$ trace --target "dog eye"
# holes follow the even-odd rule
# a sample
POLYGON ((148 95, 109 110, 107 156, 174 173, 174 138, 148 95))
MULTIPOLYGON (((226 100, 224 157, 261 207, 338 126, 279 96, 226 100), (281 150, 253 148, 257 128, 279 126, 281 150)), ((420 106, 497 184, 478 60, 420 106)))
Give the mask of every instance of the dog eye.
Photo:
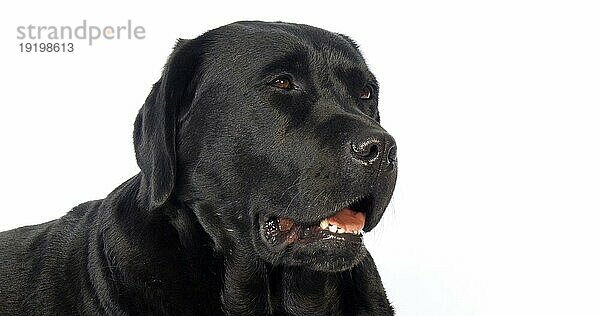
POLYGON ((372 88, 368 85, 361 90, 359 94, 359 98, 365 100, 370 99, 372 95, 372 88))
POLYGON ((282 89, 289 90, 293 88, 292 79, 286 76, 282 76, 277 78, 271 82, 271 85, 278 88, 282 89))

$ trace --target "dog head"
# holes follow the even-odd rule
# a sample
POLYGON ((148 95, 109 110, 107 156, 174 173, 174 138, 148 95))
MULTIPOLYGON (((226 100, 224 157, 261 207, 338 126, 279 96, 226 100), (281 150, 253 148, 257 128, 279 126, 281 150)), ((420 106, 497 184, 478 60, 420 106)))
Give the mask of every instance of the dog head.
POLYGON ((379 125, 378 84, 354 42, 345 36, 309 26, 285 23, 237 22, 208 32, 195 39, 179 41, 165 66, 162 77, 154 86, 136 120, 134 136, 136 156, 142 175, 142 184, 138 199, 146 209, 156 213, 167 203, 190 208, 219 249, 240 251, 240 255, 256 256, 274 264, 299 265, 322 271, 340 271, 350 268, 366 255, 361 235, 377 225, 391 197, 396 177, 394 139, 379 125))

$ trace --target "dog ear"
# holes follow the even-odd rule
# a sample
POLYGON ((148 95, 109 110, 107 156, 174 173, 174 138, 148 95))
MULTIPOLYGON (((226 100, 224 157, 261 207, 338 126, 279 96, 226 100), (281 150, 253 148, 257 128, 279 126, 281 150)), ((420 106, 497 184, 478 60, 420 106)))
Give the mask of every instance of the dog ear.
POLYGON ((165 66, 161 77, 155 84, 137 116, 134 127, 134 144, 137 163, 141 170, 141 176, 140 189, 138 193, 138 201, 143 208, 153 210, 164 204, 171 195, 175 185, 176 169, 176 142, 178 113, 189 106, 194 96, 196 73, 198 69, 200 56, 192 40, 183 40, 179 39, 165 66))

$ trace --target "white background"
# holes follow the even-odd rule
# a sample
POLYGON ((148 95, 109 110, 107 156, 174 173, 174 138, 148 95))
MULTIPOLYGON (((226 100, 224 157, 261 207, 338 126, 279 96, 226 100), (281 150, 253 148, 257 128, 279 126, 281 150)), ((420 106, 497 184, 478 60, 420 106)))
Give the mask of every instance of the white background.
POLYGON ((109 1, 60 3, 56 1, 20 1, 18 5, 1 4, 0 79, 1 94, 0 123, 0 231, 58 218, 78 203, 102 197, 137 171, 131 138, 134 117, 156 79, 177 37, 192 38, 209 29, 237 20, 254 19, 300 22, 347 34, 356 40, 380 82, 383 125, 396 137, 399 149, 399 176, 394 199, 381 225, 366 238, 398 315, 600 315, 600 193, 600 12, 596 1, 435 1, 420 0, 381 4, 373 2, 281 1, 232 3, 224 1, 182 3, 163 1, 160 5, 109 1), (128 19, 146 28, 147 39, 132 41, 97 41, 92 47, 77 40, 75 54, 19 53, 16 27, 20 25, 80 25, 83 19, 98 26, 125 24, 128 19))

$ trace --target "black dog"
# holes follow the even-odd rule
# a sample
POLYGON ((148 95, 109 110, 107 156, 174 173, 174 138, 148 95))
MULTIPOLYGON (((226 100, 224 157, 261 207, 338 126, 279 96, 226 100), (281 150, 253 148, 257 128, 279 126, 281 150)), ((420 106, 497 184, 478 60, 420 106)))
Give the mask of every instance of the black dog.
POLYGON ((374 263, 362 241, 362 230, 368 232, 378 223, 390 199, 396 179, 394 139, 379 125, 377 80, 368 69, 355 43, 345 36, 309 26, 285 23, 237 22, 208 32, 195 39, 179 41, 167 62, 160 80, 154 85, 135 122, 134 141, 136 156, 141 172, 118 187, 104 199, 81 204, 61 218, 47 223, 0 233, 0 315, 224 315, 389 315, 393 313, 374 263))

